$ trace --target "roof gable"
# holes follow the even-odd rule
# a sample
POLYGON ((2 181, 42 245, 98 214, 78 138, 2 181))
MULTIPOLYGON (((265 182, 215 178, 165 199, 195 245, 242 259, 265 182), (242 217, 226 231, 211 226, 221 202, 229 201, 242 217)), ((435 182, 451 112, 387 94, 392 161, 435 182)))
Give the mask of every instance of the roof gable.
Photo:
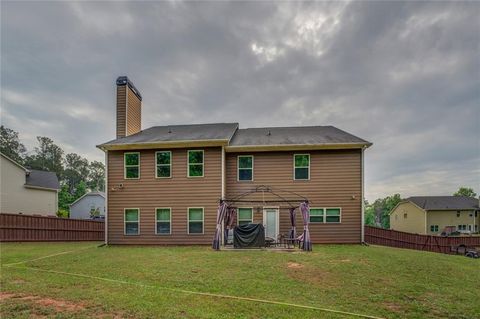
POLYGON ((27 171, 25 186, 30 187, 35 187, 51 189, 56 190, 60 189, 60 185, 56 173, 47 171, 35 170, 31 169, 27 171))

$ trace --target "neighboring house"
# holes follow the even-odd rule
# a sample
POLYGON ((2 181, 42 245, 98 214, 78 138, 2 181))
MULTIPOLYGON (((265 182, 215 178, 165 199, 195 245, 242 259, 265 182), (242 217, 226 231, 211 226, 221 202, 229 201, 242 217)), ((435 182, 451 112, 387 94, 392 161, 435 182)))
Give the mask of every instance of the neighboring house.
POLYGON ((105 193, 101 192, 93 191, 95 192, 90 192, 83 195, 70 205, 70 219, 92 219, 92 214, 98 217, 105 217, 105 193))
POLYGON ((38 170, 28 169, 1 153, 0 154, 0 179, 1 183, 0 188, 0 213, 33 214, 55 216, 58 210, 58 198, 59 182, 56 173, 38 170))
MULTIPOLYGON (((158 126, 141 130, 141 95, 127 77, 119 77, 117 81, 117 92, 116 115, 117 139, 97 146, 105 152, 107 177, 106 242, 112 244, 211 244, 216 227, 217 208, 220 198, 237 207, 238 223, 264 223, 267 235, 273 237, 290 231, 289 203, 280 201, 278 196, 269 191, 282 192, 283 197, 297 205, 302 198, 308 198, 311 207, 310 228, 313 243, 359 243, 363 241, 363 152, 371 143, 331 126, 283 127, 239 129, 238 123, 158 126), (242 194, 242 200, 235 199, 242 194)), ((301 213, 297 213, 298 233, 302 231, 301 213)))
POLYGON ((451 231, 458 231, 464 233, 471 233, 479 231, 480 216, 479 199, 470 197, 458 196, 415 196, 406 199, 399 203, 392 211, 390 215, 390 228, 394 230, 420 234, 441 234, 447 227, 451 231))

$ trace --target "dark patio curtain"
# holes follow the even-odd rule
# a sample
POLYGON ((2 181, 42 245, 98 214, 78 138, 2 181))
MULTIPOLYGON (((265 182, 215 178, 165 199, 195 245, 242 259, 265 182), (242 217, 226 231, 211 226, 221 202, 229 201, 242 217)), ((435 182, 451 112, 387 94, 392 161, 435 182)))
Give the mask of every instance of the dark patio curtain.
POLYGON ((228 234, 230 229, 232 229, 236 226, 237 220, 237 213, 235 208, 228 208, 226 214, 225 218, 224 237, 225 242, 227 242, 228 238, 228 234))
POLYGON ((303 236, 303 240, 302 249, 305 251, 311 251, 312 249, 312 245, 309 232, 308 223, 309 225, 310 210, 308 202, 305 201, 300 204, 300 210, 302 214, 304 225, 303 236))
POLYGON ((227 210, 227 203, 223 201, 221 201, 218 207, 217 214, 217 223, 214 237, 212 247, 213 249, 218 250, 220 249, 221 233, 222 222, 226 214, 227 210))
POLYGON ((291 225, 290 236, 288 236, 292 239, 295 239, 296 237, 296 208, 291 208, 290 211, 290 217, 291 225))

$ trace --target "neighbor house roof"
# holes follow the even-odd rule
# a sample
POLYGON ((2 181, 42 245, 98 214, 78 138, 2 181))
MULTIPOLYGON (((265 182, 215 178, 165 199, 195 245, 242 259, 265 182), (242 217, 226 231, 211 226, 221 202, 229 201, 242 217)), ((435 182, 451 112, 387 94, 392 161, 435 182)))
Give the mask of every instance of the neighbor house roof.
POLYGON ((222 145, 227 147, 227 150, 238 150, 264 147, 271 148, 286 149, 324 147, 338 148, 349 147, 359 148, 372 145, 371 143, 358 137, 332 126, 273 127, 238 129, 238 123, 216 123, 212 124, 175 125, 165 126, 155 126, 135 134, 110 141, 98 146, 103 149, 145 148, 159 146, 179 147, 197 142, 202 143, 206 146, 222 145))
POLYGON ((51 172, 45 171, 26 168, 14 160, 2 153, 0 153, 1 156, 14 164, 24 171, 25 171, 25 176, 26 178, 25 183, 25 187, 36 188, 43 188, 47 189, 56 190, 60 189, 58 178, 55 172, 51 172))
POLYGON ((202 141, 205 142, 221 142, 226 145, 238 128, 238 123, 214 123, 212 124, 173 125, 165 126, 157 126, 146 129, 134 134, 113 140, 100 145, 101 148, 105 147, 135 145, 141 146, 142 144, 146 145, 153 144, 171 144, 202 141))
POLYGON ((68 206, 72 206, 78 202, 82 199, 87 196, 100 196, 104 198, 105 198, 105 193, 103 192, 98 191, 94 191, 86 193, 80 197, 68 206))
POLYGON ((411 201, 416 205, 425 210, 470 210, 479 209, 479 199, 470 197, 462 196, 414 196, 406 199, 407 201, 411 201))
POLYGON ((26 176, 26 180, 25 187, 37 187, 57 190, 61 188, 57 176, 55 172, 43 171, 41 170, 27 169, 26 176))
POLYGON ((232 139, 230 146, 260 146, 283 145, 319 145, 348 144, 371 145, 371 143, 344 131, 332 126, 302 126, 298 127, 269 127, 255 128, 239 129, 232 139))

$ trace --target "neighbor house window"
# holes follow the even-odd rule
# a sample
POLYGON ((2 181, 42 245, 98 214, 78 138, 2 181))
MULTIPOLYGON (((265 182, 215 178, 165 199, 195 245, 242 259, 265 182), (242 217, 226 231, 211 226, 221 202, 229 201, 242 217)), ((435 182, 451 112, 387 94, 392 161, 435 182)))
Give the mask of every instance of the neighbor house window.
POLYGON ((438 232, 439 228, 439 226, 437 225, 431 225, 430 227, 430 231, 433 232, 438 232))
POLYGON ((171 161, 172 153, 169 151, 159 151, 155 153, 156 155, 156 177, 159 178, 170 178, 171 176, 171 161))
POLYGON ((189 208, 188 211, 188 233, 191 234, 203 234, 204 212, 203 208, 189 208))
POLYGON ((139 233, 139 209, 134 208, 136 209, 125 209, 124 212, 124 231, 125 235, 138 235, 139 233))
POLYGON ((140 176, 140 153, 138 152, 131 152, 127 153, 124 153, 124 175, 125 179, 138 179, 140 176))
POLYGON ((461 215, 460 211, 457 211, 457 217, 460 217, 460 213, 461 215))
POLYGON ((465 225, 458 225, 458 230, 463 231, 467 230, 467 226, 465 225))
POLYGON ((339 208, 311 208, 310 211, 310 222, 313 223, 340 223, 341 217, 341 209, 339 208))
POLYGON ((253 221, 253 209, 251 208, 238 208, 238 225, 251 224, 253 221))
POLYGON ((253 156, 249 155, 244 155, 246 156, 238 156, 238 180, 241 181, 252 181, 253 179, 253 156))
POLYGON ((157 208, 156 211, 156 234, 171 234, 171 209, 169 208, 157 208))
POLYGON ((204 151, 202 150, 189 150, 188 153, 188 177, 203 177, 204 175, 204 151))
POLYGON ((404 218, 405 220, 408 216, 408 214, 406 213, 404 213, 404 218))
POLYGON ((311 208, 310 211, 310 222, 313 223, 323 223, 324 221, 324 216, 325 210, 322 208, 311 208))
POLYGON ((339 223, 340 221, 341 212, 340 208, 327 208, 326 211, 326 223, 339 223))
POLYGON ((294 157, 294 179, 297 180, 308 180, 310 177, 310 155, 308 154, 295 154, 294 157))

